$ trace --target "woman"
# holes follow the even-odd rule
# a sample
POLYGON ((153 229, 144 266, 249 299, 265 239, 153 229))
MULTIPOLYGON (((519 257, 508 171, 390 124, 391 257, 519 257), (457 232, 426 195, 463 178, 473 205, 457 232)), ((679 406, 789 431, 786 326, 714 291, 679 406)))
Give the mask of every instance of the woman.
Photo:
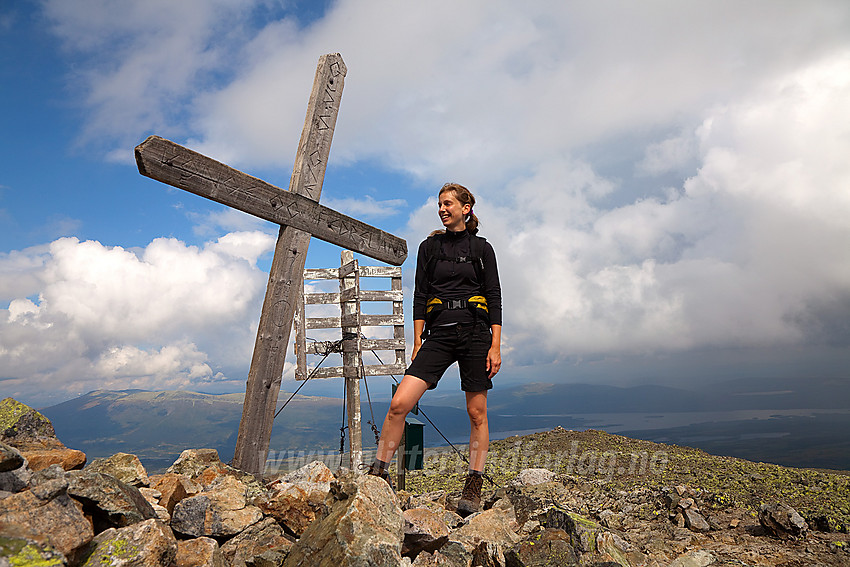
POLYGON ((487 413, 487 391, 492 388, 492 378, 501 367, 500 344, 502 317, 500 285, 493 247, 477 234, 479 221, 472 210, 476 200, 469 190, 457 183, 443 185, 439 193, 439 216, 445 229, 436 231, 421 243, 418 251, 413 305, 414 319, 414 344, 410 364, 393 398, 383 425, 375 461, 368 472, 389 480, 387 469, 402 436, 406 416, 427 389, 434 389, 448 366, 457 361, 471 427, 469 447, 470 466, 457 512, 465 516, 479 509, 484 467, 489 444, 487 413))

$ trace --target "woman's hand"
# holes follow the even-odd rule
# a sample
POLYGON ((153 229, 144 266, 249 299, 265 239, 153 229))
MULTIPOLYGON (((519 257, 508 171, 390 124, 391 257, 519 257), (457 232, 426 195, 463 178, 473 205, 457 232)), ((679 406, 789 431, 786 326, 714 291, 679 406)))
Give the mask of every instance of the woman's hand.
POLYGON ((487 355, 487 364, 486 368, 488 372, 488 378, 491 378, 499 372, 501 365, 500 345, 501 341, 501 325, 491 325, 491 331, 492 339, 490 348, 487 355))
POLYGON ((500 348, 497 344, 496 346, 491 346, 488 352, 487 357, 487 364, 488 378, 492 378, 499 371, 501 364, 500 348))
POLYGON ((414 323, 414 343, 411 355, 411 362, 414 360, 418 352, 422 345, 422 341, 421 337, 424 331, 425 321, 416 319, 413 323, 414 323))

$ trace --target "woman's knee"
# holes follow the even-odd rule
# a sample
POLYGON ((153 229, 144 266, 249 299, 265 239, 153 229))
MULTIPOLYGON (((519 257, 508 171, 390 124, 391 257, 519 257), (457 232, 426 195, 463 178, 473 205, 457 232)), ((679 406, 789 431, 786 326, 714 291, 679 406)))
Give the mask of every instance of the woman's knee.
POLYGON ((479 427, 483 426, 487 424, 487 412, 486 407, 482 408, 476 407, 468 407, 467 409, 471 424, 475 427, 479 427))

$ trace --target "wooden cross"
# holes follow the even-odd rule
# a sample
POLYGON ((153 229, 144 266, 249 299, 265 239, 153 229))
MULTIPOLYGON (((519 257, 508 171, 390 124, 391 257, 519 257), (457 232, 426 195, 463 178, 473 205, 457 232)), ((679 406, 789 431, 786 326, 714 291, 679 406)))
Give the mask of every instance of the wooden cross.
POLYGON ((288 192, 160 137, 152 136, 134 149, 140 174, 216 201, 281 225, 272 263, 249 373, 233 464, 236 468, 256 474, 262 474, 268 449, 287 348, 299 290, 302 286, 304 265, 311 235, 332 243, 393 265, 402 265, 407 255, 407 246, 404 240, 318 204, 347 69, 338 53, 320 56, 288 192))

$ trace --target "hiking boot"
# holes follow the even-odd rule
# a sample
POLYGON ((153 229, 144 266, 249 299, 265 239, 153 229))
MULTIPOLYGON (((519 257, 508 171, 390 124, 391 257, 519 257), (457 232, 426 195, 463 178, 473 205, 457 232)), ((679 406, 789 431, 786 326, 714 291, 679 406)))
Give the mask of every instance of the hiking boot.
POLYGON ((457 512, 461 517, 465 517, 480 510, 481 500, 481 495, 483 484, 483 475, 469 473, 466 478, 461 497, 457 505, 457 512))
POLYGON ((373 464, 371 464, 365 474, 379 477, 386 481, 389 484, 390 488, 394 490, 393 484, 388 470, 377 467, 373 464))

